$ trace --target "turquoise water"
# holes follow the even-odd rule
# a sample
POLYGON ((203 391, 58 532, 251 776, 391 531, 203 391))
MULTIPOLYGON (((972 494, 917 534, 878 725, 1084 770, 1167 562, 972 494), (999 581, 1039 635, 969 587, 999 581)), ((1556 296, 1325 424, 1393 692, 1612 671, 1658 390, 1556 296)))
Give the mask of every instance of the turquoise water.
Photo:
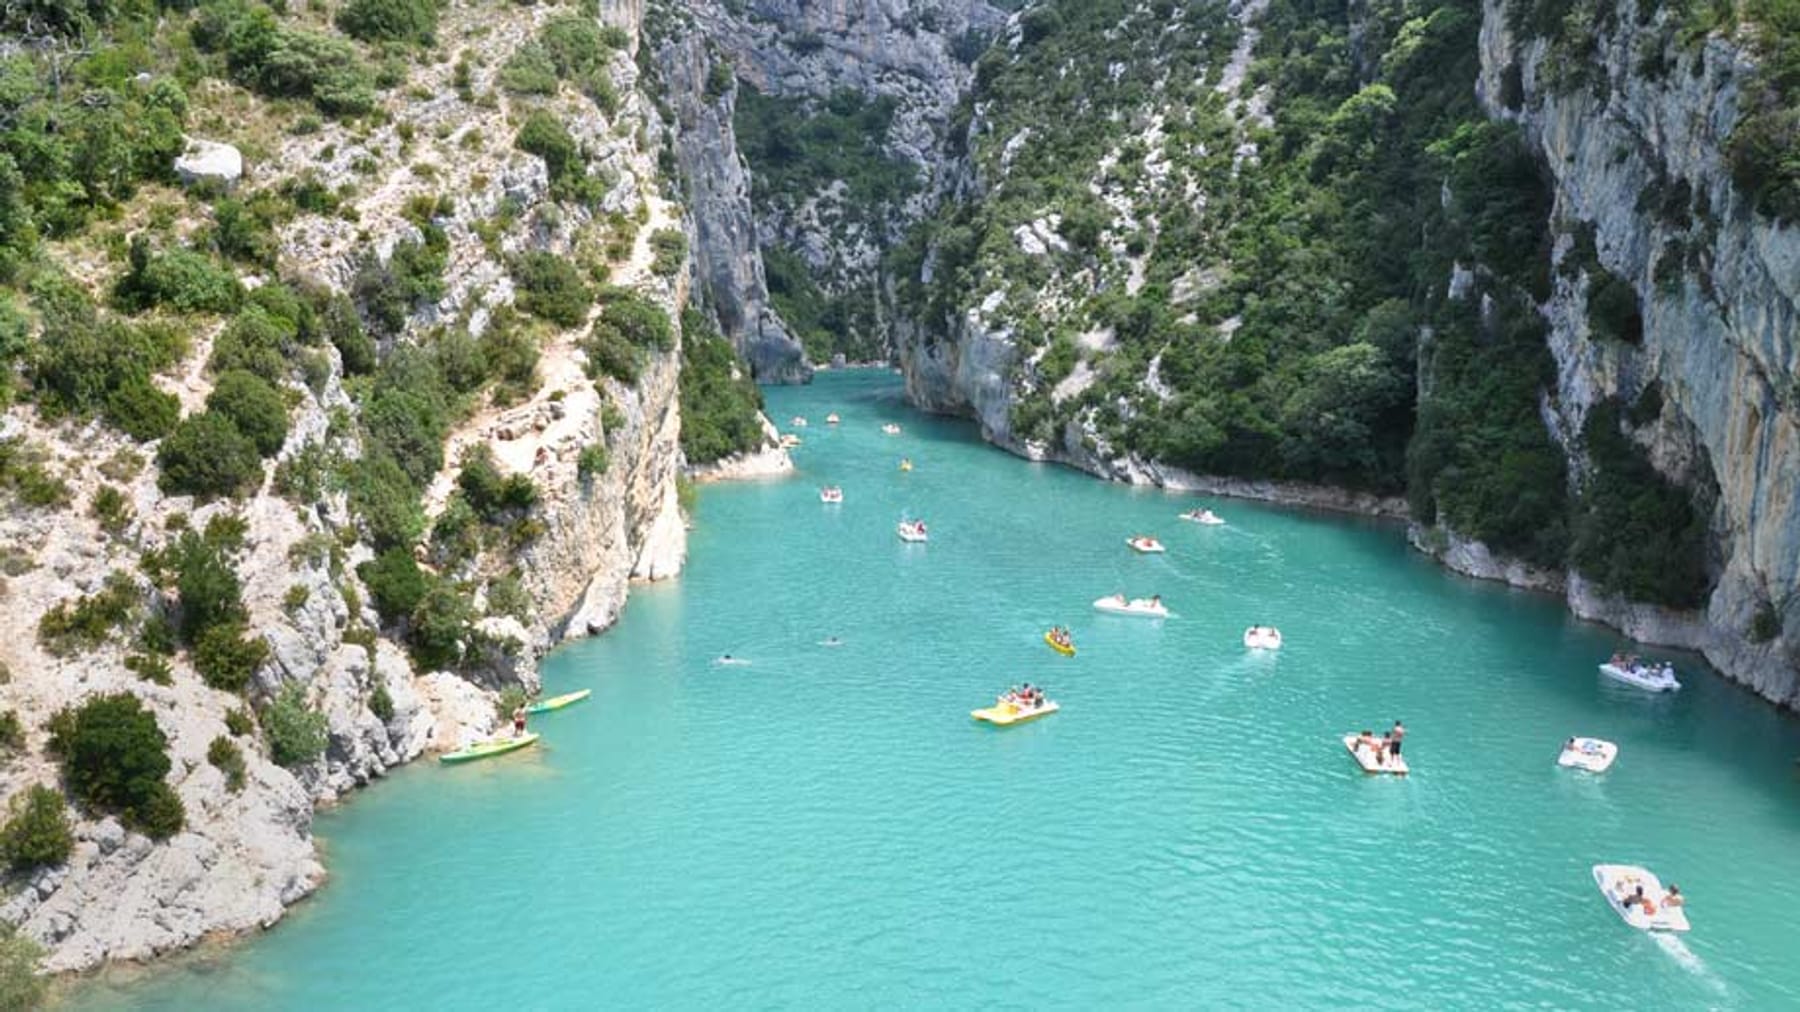
POLYGON ((811 416, 795 480, 703 489, 684 576, 636 591, 616 631, 558 652, 544 666, 547 692, 593 688, 590 701, 534 721, 544 747, 466 768, 418 764, 318 820, 333 881, 264 938, 131 981, 101 982, 79 997, 93 1007, 414 1008, 657 1006, 1124 1005, 1766 1007, 1800 1003, 1794 927, 1800 920, 1800 726, 1680 657, 1686 691, 1660 698, 1600 680, 1594 664, 1621 644, 1605 630, 1571 621, 1552 600, 1455 579, 1406 550, 1398 529, 1216 500, 1230 526, 1208 529, 1175 520, 1195 499, 1107 484, 980 446, 966 426, 909 412, 891 375, 854 372, 768 393, 771 417, 811 416), (1684 888, 1695 930, 1677 942, 1631 931, 1601 902, 1587 871, 1596 862, 1641 862, 1684 888), (1341 748, 1337 734, 1405 719, 1411 778, 1364 777, 1341 748), (1047 685, 1063 712, 1004 731, 973 724, 966 713, 1024 679, 1047 685), (1571 733, 1610 737, 1622 746, 1616 767, 1600 778, 1555 767, 1558 744, 1571 733), (1089 602, 1112 591, 1162 594, 1176 615, 1165 622, 1102 616, 1089 602), (1280 625, 1288 644, 1279 654, 1246 656, 1240 632, 1256 621, 1280 625), (1080 654, 1062 659, 1040 641, 1051 622, 1071 625, 1080 654), (892 528, 908 512, 930 521, 930 545, 902 545, 892 528), (1135 557, 1123 540, 1140 530, 1163 538, 1167 556, 1135 557), (817 502, 822 482, 844 486, 843 506, 817 502))

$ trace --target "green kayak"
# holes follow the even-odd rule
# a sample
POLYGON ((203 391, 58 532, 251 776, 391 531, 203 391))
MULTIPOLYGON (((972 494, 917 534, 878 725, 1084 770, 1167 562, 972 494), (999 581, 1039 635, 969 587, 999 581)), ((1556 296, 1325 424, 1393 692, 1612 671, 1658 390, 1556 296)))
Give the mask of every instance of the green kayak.
POLYGON ((518 737, 498 738, 474 743, 460 750, 442 755, 439 760, 443 763, 459 763, 477 760, 508 753, 531 745, 539 739, 538 733, 528 733, 518 737))
POLYGON ((584 689, 542 700, 526 706, 526 713, 533 714, 548 712, 560 709, 585 699, 591 695, 591 689, 584 689))

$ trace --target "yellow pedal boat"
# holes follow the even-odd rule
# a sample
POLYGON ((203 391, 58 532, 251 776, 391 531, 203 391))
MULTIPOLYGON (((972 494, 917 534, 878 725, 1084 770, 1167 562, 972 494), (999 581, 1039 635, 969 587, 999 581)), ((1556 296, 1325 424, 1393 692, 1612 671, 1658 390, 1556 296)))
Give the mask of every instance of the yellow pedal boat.
POLYGON ((1066 644, 1059 642, 1054 636, 1052 632, 1047 631, 1044 635, 1044 640, 1052 649, 1065 656, 1075 656, 1076 649, 1071 640, 1066 644))
POLYGON ((994 706, 971 711, 971 717, 976 720, 991 723, 997 726, 1009 726, 1026 722, 1057 712, 1060 706, 1055 702, 1047 699, 1042 706, 1027 709, 1001 698, 994 706))

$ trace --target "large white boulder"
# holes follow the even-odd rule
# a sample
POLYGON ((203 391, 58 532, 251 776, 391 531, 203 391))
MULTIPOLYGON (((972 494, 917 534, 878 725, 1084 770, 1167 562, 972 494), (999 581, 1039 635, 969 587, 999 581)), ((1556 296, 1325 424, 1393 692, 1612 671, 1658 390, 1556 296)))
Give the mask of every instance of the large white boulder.
POLYGON ((243 157, 236 147, 224 143, 188 138, 184 153, 175 160, 174 169, 181 181, 188 184, 209 183, 230 187, 243 175, 243 157))

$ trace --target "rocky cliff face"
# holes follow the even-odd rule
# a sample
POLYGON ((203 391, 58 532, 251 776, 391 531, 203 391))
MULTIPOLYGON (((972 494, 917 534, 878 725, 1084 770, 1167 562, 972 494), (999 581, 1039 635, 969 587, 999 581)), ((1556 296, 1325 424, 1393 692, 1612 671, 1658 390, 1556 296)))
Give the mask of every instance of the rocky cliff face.
MULTIPOLYGON (((77 844, 67 863, 11 880, 1 914, 47 948, 46 970, 83 970, 107 961, 144 959, 212 935, 266 927, 325 879, 311 835, 312 809, 428 751, 455 748, 494 726, 496 689, 536 686, 535 659, 560 638, 600 631, 618 618, 631 579, 662 579, 680 570, 686 543, 675 490, 680 466, 679 351, 646 352, 637 381, 589 380, 580 346, 586 324, 542 331, 534 380, 525 396, 480 406, 451 432, 444 467, 423 496, 428 517, 444 512, 463 453, 486 446, 502 474, 530 475, 538 494, 519 545, 444 568, 444 576, 480 590, 462 639, 467 661, 455 671, 422 668, 375 611, 356 567, 374 556, 342 490, 285 496, 271 473, 243 500, 205 502, 159 491, 154 451, 100 424, 50 420, 24 402, 0 414, 0 442, 30 455, 71 490, 66 504, 0 508, 6 575, 0 582, 0 709, 16 711, 26 731, 25 748, 0 770, 0 795, 58 779, 43 751, 48 716, 97 693, 131 692, 153 710, 174 762, 169 782, 186 806, 186 828, 160 843, 100 815, 74 812, 77 844), (206 687, 185 653, 174 656, 168 685, 142 680, 122 663, 135 645, 115 640, 70 657, 50 651, 37 634, 46 607, 98 589, 109 572, 136 573, 140 553, 224 513, 241 517, 245 532, 235 563, 251 630, 269 649, 248 694, 253 703, 293 684, 327 724, 323 757, 284 769, 255 734, 232 733, 226 717, 248 707, 243 696, 206 687), (234 789, 208 752, 217 738, 236 739, 247 760, 245 783, 234 789), (104 480, 125 488, 127 523, 102 525, 89 510, 104 480), (504 609, 490 597, 500 576, 515 575, 525 598, 504 609), (603 468, 583 463, 603 446, 603 468)), ((273 147, 249 160, 243 191, 275 190, 305 173, 355 211, 298 214, 281 226, 278 274, 346 291, 366 250, 384 255, 419 235, 418 200, 438 201, 430 222, 448 241, 440 297, 414 306, 397 345, 428 344, 451 326, 478 337, 518 298, 507 260, 532 249, 584 261, 622 221, 635 223, 606 266, 611 283, 632 287, 674 318, 687 297, 685 273, 653 270, 652 232, 675 226, 654 155, 664 133, 628 51, 614 52, 603 70, 620 101, 605 106, 566 86, 541 101, 571 133, 603 191, 586 207, 556 200, 542 159, 514 149, 514 98, 498 85, 506 60, 560 9, 462 4, 446 10, 438 35, 465 59, 419 62, 406 85, 387 94, 380 123, 255 133, 284 112, 229 92, 245 134, 273 147)), ((330 352, 307 383, 289 381, 290 431, 276 465, 319 451, 352 462, 364 452, 339 355, 330 352)), ((165 386, 195 412, 212 386, 204 366, 218 328, 213 324, 165 386)), ((634 0, 606 0, 600 18, 637 41, 643 6, 634 0)), ((78 278, 95 272, 82 246, 48 249, 78 278)), ((139 579, 147 606, 171 607, 139 579)))
POLYGON ((862 0, 817 4, 796 0, 754 0, 750 4, 699 0, 688 5, 693 32, 663 50, 663 65, 684 124, 683 163, 699 234, 716 231, 737 243, 728 259, 737 265, 719 273, 707 289, 720 305, 768 306, 761 251, 773 245, 796 257, 823 299, 851 297, 858 309, 835 328, 869 330, 863 349, 888 347, 891 319, 883 303, 885 254, 912 224, 929 212, 955 178, 946 144, 953 140, 953 114, 972 77, 972 60, 1005 23, 1005 13, 983 0, 937 0, 924 4, 885 0, 862 0), (838 177, 790 190, 745 175, 731 125, 739 99, 739 81, 776 100, 792 102, 793 127, 803 134, 807 118, 840 93, 883 102, 889 114, 883 135, 872 139, 879 152, 907 168, 904 192, 874 208, 863 205, 870 198, 838 177), (708 54, 737 81, 714 95, 707 91, 708 54))
POLYGON ((758 381, 780 383, 803 382, 811 375, 800 345, 770 303, 760 251, 758 225, 751 207, 749 178, 733 132, 732 111, 736 93, 735 80, 711 95, 707 84, 716 60, 702 35, 687 32, 657 47, 657 61, 677 122, 677 153, 695 242, 692 252, 701 302, 716 315, 721 330, 750 364, 758 381))
POLYGON ((1663 409, 1647 437, 1652 460, 1665 474, 1689 485, 1716 482, 1719 494, 1712 524, 1720 575, 1702 616, 1674 615, 1605 598, 1577 579, 1569 587, 1569 603, 1579 614, 1617 625, 1636 638, 1702 650, 1715 665, 1775 701, 1800 706, 1800 648, 1794 604, 1800 580, 1800 231, 1758 215, 1734 185, 1724 155, 1754 63, 1741 47, 1716 36, 1691 46, 1671 41, 1666 8, 1641 18, 1637 2, 1622 0, 1611 28, 1595 38, 1591 83, 1576 85, 1555 81, 1547 41, 1515 36, 1501 5, 1490 0, 1483 8, 1481 95, 1492 115, 1521 123, 1554 181, 1555 212, 1565 256, 1581 226, 1591 226, 1601 266, 1629 283, 1642 310, 1642 343, 1603 340, 1589 331, 1585 285, 1564 279, 1545 308, 1558 369, 1552 428, 1579 460, 1575 439, 1590 408, 1608 398, 1632 399, 1653 382, 1661 387, 1663 409), (1758 644, 1748 635, 1759 610, 1786 614, 1788 633, 1758 644), (1663 72, 1646 76, 1647 53, 1662 57, 1663 72))

